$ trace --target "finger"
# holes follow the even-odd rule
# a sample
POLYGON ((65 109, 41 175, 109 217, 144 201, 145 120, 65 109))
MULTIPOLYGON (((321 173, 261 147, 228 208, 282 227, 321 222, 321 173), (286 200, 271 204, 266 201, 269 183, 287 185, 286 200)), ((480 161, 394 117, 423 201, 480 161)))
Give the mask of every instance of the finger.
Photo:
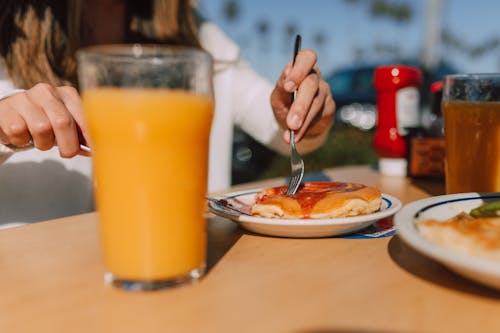
POLYGON ((316 75, 312 76, 312 75, 307 77, 301 84, 297 92, 295 100, 291 106, 286 120, 288 129, 294 130, 298 130, 302 126, 307 115, 310 109, 312 103, 318 93, 319 85, 319 81, 316 75))
POLYGON ((23 92, 2 100, 0 106, 0 136, 3 143, 10 143, 17 146, 22 146, 31 142, 31 137, 28 126, 24 118, 18 110, 25 110, 30 108, 31 104, 23 92))
POLYGON ((298 53, 294 64, 285 80, 284 87, 285 91, 289 93, 293 92, 310 73, 311 69, 313 69, 316 63, 317 59, 316 53, 309 49, 305 49, 298 53))
POLYGON ((276 100, 279 100, 283 105, 281 106, 285 106, 287 107, 291 104, 290 101, 290 92, 287 91, 284 87, 286 80, 290 73, 292 68, 292 64, 290 61, 285 67, 282 72, 277 82, 274 92, 273 92, 276 98, 276 100))
MULTIPOLYGON (((72 87, 68 86, 62 87, 56 87, 60 97, 68 110, 72 116, 76 124, 77 133, 78 135, 79 143, 87 146, 91 146, 89 131, 86 122, 84 118, 82 102, 81 98, 76 89, 72 87)), ((88 156, 89 152, 80 150, 79 154, 88 156)))
MULTIPOLYGON (((296 141, 300 141, 305 135, 306 131, 310 132, 311 128, 312 127, 321 120, 322 116, 322 111, 324 104, 325 100, 325 96, 319 96, 314 99, 306 116, 300 129, 296 133, 295 138, 296 136, 296 141)), ((308 134, 313 135, 313 132, 308 134)))
POLYGON ((335 109, 335 103, 331 95, 328 84, 324 81, 320 81, 320 91, 311 105, 310 110, 301 129, 296 134, 297 141, 300 141, 304 136, 313 137, 325 132, 332 126, 335 109))
POLYGON ((55 88, 47 84, 39 84, 30 90, 28 95, 31 100, 39 102, 48 120, 48 125, 39 133, 34 133, 31 130, 35 144, 36 142, 35 134, 38 137, 48 136, 48 130, 53 135, 58 146, 61 157, 70 157, 74 156, 80 151, 78 138, 75 121, 63 102, 55 88))
POLYGON ((0 123, 0 143, 5 144, 12 144, 18 146, 23 146, 27 144, 31 141, 31 137, 24 119, 16 114, 17 115, 10 115, 5 117, 0 115, 1 120, 0 123))

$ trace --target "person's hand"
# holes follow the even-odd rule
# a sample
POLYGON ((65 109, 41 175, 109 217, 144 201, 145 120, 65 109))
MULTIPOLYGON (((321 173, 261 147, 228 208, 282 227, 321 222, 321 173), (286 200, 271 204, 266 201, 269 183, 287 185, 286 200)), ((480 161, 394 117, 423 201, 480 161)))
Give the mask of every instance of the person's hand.
POLYGON ((335 103, 331 94, 329 85, 322 79, 321 74, 316 64, 317 57, 314 51, 306 49, 299 52, 296 57, 295 63, 292 68, 292 62, 287 64, 278 80, 271 96, 271 104, 276 118, 281 127, 285 130, 284 137, 285 142, 289 142, 289 130, 294 130, 296 142, 305 137, 313 137, 328 131, 332 124, 335 110, 335 103), (297 89, 295 101, 291 105, 291 94, 297 89))
POLYGON ((0 143, 18 146, 23 146, 32 142, 37 149, 48 150, 57 144, 61 157, 72 157, 78 154, 89 155, 80 149, 80 144, 88 142, 88 131, 83 118, 81 98, 75 88, 68 86, 55 87, 44 83, 39 83, 30 89, 0 100, 0 143))

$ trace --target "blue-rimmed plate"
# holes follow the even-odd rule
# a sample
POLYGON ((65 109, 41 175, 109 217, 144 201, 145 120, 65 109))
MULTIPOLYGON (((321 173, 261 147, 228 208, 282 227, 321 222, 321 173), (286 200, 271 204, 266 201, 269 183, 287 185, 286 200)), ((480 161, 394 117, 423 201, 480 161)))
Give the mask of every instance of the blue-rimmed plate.
POLYGON ((465 193, 445 195, 432 197, 416 201, 406 205, 395 215, 394 221, 398 235, 407 243, 415 249, 425 255, 441 263, 462 276, 495 288, 500 289, 500 262, 474 257, 470 255, 442 247, 432 243, 424 238, 417 229, 416 224, 419 220, 425 220, 429 219, 438 220, 446 220, 462 212, 468 213, 472 209, 477 207, 484 202, 488 202, 500 200, 500 192, 495 193, 465 193))
POLYGON ((395 197, 385 194, 382 195, 382 204, 381 209, 377 212, 370 214, 351 217, 326 219, 290 219, 262 218, 249 215, 250 207, 255 203, 255 196, 262 189, 254 189, 245 191, 230 193, 226 195, 212 198, 209 198, 209 208, 212 213, 232 220, 247 230, 257 233, 266 235, 283 237, 304 238, 336 236, 355 232, 368 226, 381 219, 391 216, 397 212, 402 206, 401 202, 395 197))

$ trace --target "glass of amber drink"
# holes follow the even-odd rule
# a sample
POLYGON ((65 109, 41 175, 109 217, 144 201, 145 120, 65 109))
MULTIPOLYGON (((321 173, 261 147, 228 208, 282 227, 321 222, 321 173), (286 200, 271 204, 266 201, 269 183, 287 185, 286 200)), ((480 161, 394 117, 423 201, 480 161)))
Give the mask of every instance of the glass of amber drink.
POLYGON ((95 195, 107 283, 128 290, 153 290, 195 281, 204 273, 206 257, 206 222, 204 218, 204 200, 206 193, 208 166, 208 143, 213 113, 212 80, 212 58, 206 53, 197 49, 147 45, 117 45, 85 48, 78 52, 78 73, 85 117, 90 131, 95 183, 95 195))
POLYGON ((500 191, 500 73, 494 74, 461 74, 446 76, 444 85, 442 106, 445 124, 446 156, 446 193, 473 192, 495 192, 500 191))

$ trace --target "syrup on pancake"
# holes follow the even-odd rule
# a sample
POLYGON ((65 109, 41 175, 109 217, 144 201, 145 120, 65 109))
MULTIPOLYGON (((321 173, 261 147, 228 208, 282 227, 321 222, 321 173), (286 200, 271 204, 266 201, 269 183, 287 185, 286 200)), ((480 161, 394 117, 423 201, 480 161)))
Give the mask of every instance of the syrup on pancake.
MULTIPOLYGON (((326 211, 322 217, 342 217, 337 215, 327 216, 329 211, 333 212, 340 209, 344 206, 355 201, 361 205, 365 202, 370 202, 374 200, 380 200, 381 195, 379 191, 373 188, 369 188, 364 185, 355 183, 335 182, 304 182, 299 188, 296 194, 292 196, 286 196, 287 186, 274 187, 266 189, 259 193, 256 198, 256 203, 252 212, 256 215, 267 215, 261 208, 265 205, 270 216, 264 217, 280 217, 284 216, 306 218, 311 218, 315 211, 321 210, 326 211)), ((351 209, 352 214, 347 212, 345 216, 359 215, 360 209, 357 213, 351 209)), ((375 205, 377 210, 380 206, 375 205)), ((374 211, 371 207, 369 212, 374 211)))

